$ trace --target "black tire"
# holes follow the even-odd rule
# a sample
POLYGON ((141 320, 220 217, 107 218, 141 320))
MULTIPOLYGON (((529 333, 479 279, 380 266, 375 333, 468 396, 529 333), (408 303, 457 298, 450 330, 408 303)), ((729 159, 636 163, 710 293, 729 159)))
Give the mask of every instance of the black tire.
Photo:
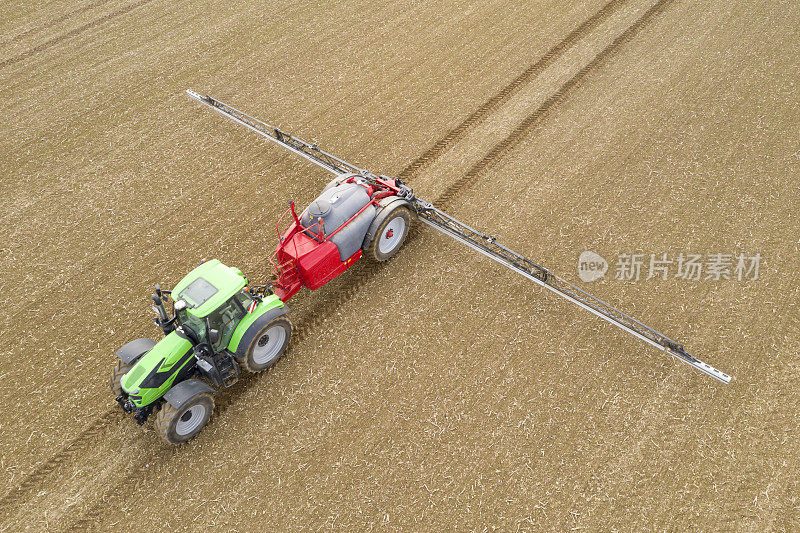
POLYGON ((237 353, 236 359, 241 368, 253 373, 261 372, 275 365, 285 352, 291 338, 292 326, 288 318, 284 316, 280 316, 266 324, 255 334, 243 353, 237 353))
POLYGON ((411 226, 411 214, 407 207, 398 207, 392 210, 386 218, 379 226, 373 238, 368 247, 366 254, 369 259, 373 261, 380 262, 386 261, 395 255, 403 245, 405 241, 411 226))
POLYGON ((183 404, 179 410, 167 402, 163 403, 155 418, 155 430, 162 439, 171 444, 180 444, 186 442, 194 437, 207 425, 214 408, 214 400, 212 395, 206 392, 196 395, 183 404))
POLYGON ((123 392, 121 384, 121 380, 126 373, 132 368, 132 365, 125 364, 121 360, 117 360, 116 364, 111 374, 110 381, 110 388, 115 398, 121 396, 123 392))

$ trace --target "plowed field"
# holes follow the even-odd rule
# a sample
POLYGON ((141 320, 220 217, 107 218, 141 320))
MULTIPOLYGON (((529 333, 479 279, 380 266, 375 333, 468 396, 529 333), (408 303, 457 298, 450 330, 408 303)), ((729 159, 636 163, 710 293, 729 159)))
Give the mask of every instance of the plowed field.
POLYGON ((0 531, 89 529, 352 530, 800 530, 799 434, 800 318, 798 274, 800 187, 800 4, 793 1, 604 0, 505 2, 218 2, 146 0, 53 1, 0 6, 0 327, 0 531), (360 264, 318 291, 299 293, 290 303, 296 333, 286 357, 266 374, 248 377, 218 395, 212 423, 190 444, 170 448, 119 410, 106 386, 116 349, 130 339, 156 335, 147 302, 152 284, 172 285, 204 257, 240 267, 253 281, 268 280, 277 220, 290 198, 305 206, 332 176, 187 99, 187 87, 213 96, 372 171, 403 177, 425 199, 654 327, 683 342, 689 352, 735 377, 728 387, 715 382, 462 246, 420 226, 398 257, 383 265, 360 264), (623 280, 614 275, 619 254, 666 255, 760 254, 759 277, 685 280, 675 276, 623 280), (606 257, 610 269, 602 281, 581 282, 575 265, 585 249, 606 257))

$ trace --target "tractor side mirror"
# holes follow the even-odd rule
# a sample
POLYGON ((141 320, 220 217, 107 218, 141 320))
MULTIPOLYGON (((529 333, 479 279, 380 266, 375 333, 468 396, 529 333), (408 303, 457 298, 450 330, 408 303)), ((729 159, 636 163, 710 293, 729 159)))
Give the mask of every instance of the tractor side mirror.
POLYGON ((158 318, 163 324, 168 318, 166 310, 164 307, 163 302, 160 296, 156 294, 152 294, 151 297, 154 305, 152 307, 155 311, 158 316, 158 318))
POLYGON ((215 329, 210 329, 209 332, 209 340, 212 345, 217 343, 220 339, 220 335, 219 330, 215 329))

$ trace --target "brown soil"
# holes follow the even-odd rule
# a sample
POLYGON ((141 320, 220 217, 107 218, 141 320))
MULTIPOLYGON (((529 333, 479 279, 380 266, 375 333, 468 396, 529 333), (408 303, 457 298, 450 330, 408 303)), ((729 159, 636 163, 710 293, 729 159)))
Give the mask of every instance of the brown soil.
POLYGON ((119 0, 0 6, 1 197, 0 400, 6 414, 0 421, 0 530, 94 528, 357 529, 606 529, 797 530, 800 526, 800 456, 797 425, 800 336, 797 276, 800 139, 800 8, 796 2, 644 0, 453 3, 446 9, 435 3, 274 2, 266 5, 119 0), (586 248, 611 259, 620 253, 759 253, 764 257, 759 281, 619 281, 610 276, 585 288, 684 343, 689 351, 736 377, 726 388, 425 228, 414 233, 403 251, 385 266, 360 265, 319 291, 301 293, 290 303, 297 333, 287 356, 272 370, 220 394, 211 424, 195 441, 173 449, 115 409, 106 386, 115 348, 132 337, 155 335, 146 302, 152 283, 172 284, 202 258, 215 257, 266 280, 275 222, 289 197, 305 205, 331 177, 211 113, 183 95, 186 88, 207 92, 362 166, 407 178, 419 195, 577 283, 576 258, 586 248))

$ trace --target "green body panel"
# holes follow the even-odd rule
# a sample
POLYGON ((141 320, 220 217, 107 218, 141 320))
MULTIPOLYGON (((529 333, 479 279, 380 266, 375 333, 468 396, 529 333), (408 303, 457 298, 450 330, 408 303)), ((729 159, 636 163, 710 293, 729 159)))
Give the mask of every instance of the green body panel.
POLYGON ((235 353, 238 348, 239 343, 242 337, 247 330, 261 315, 270 310, 276 308, 283 307, 284 304, 277 295, 273 295, 265 297, 252 313, 247 314, 240 322, 235 329, 228 346, 228 350, 235 353))
POLYGON ((135 365, 123 376, 121 383, 124 390, 137 407, 142 407, 148 405, 159 398, 171 388, 179 371, 194 360, 191 342, 181 337, 175 332, 171 332, 157 343, 153 348, 137 361, 135 365), (158 378, 166 378, 160 386, 154 387, 142 387, 143 381, 155 371, 158 378))
POLYGON ((198 318, 205 317, 243 288, 247 283, 247 279, 239 269, 226 266, 216 259, 214 259, 203 263, 192 271, 177 284, 172 291, 172 296, 175 301, 182 299, 188 303, 188 313, 198 318), (199 304, 184 292, 190 284, 201 277, 216 288, 217 292, 207 300, 199 304))

